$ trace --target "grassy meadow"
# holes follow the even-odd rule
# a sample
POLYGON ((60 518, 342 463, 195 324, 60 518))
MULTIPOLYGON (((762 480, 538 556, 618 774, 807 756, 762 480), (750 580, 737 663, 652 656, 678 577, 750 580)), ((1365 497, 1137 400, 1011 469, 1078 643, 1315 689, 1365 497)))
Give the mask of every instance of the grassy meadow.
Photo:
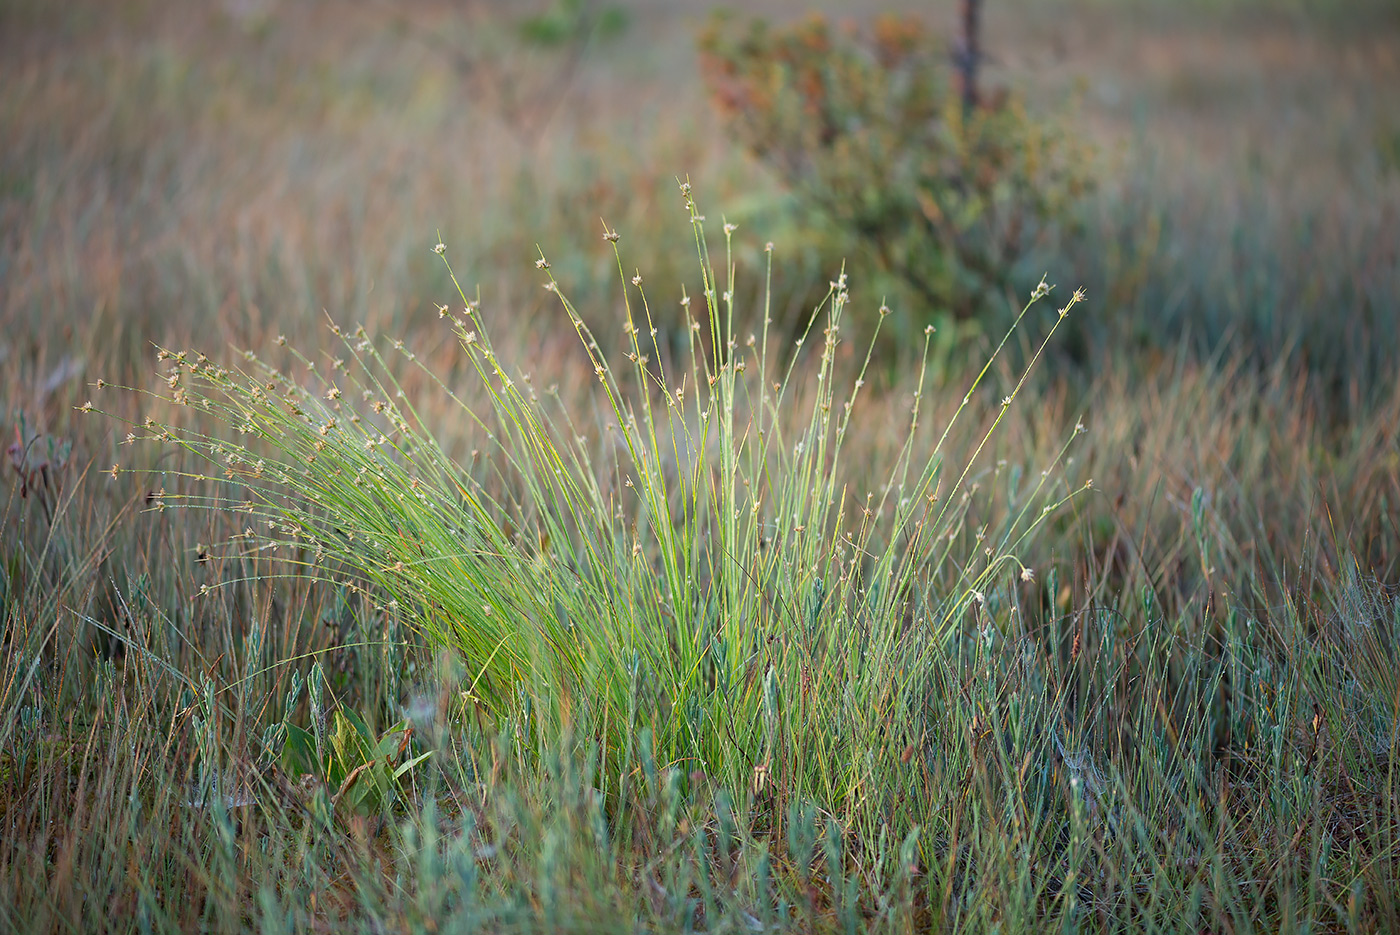
MULTIPOLYGON (((816 211, 774 156, 738 138, 699 43, 711 5, 665 0, 539 4, 237 0, 201 5, 0 0, 0 633, 0 929, 19 932, 915 932, 936 931, 1383 932, 1400 930, 1400 462, 1400 13, 1383 0, 986 0, 984 87, 1010 89, 1026 117, 1061 134, 1074 168, 1093 181, 1056 209, 963 315, 928 302, 896 269, 909 240, 881 255, 861 217, 816 211)), ((750 3, 776 24, 823 13, 835 37, 878 28, 866 3, 750 3)), ((937 31, 952 33, 955 4, 902 3, 937 31)))

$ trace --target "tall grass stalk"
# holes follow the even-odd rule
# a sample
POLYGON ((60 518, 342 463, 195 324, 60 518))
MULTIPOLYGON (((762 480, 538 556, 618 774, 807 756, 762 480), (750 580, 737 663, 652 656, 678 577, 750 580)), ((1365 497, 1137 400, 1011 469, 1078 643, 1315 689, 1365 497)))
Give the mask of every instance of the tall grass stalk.
MULTIPOLYGON (((789 354, 780 353, 763 318, 761 339, 740 340, 734 301, 733 225, 724 225, 724 280, 716 271, 689 183, 682 185, 704 287, 683 361, 668 360, 641 276, 626 278, 617 235, 605 226, 622 284, 626 366, 616 368, 541 256, 539 265, 597 380, 597 419, 584 421, 496 355, 480 305, 457 284, 460 313, 441 307, 476 378, 469 396, 437 377, 398 339, 392 349, 454 399, 485 442, 465 463, 450 457, 404 391, 393 360, 362 330, 331 325, 345 356, 316 361, 291 348, 284 367, 247 353, 247 367, 230 372, 198 352, 165 352, 169 402, 206 411, 246 440, 150 421, 146 431, 221 465, 224 477, 190 474, 191 490, 156 505, 246 512, 246 528, 228 544, 236 550, 285 552, 309 574, 347 583, 413 623, 434 645, 460 652, 467 675, 464 698, 494 725, 517 721, 523 738, 556 737, 581 716, 598 731, 606 777, 619 777, 636 721, 653 724, 654 756, 778 798, 810 798, 848 819, 889 812, 892 792, 874 780, 937 715, 922 704, 929 667, 996 588, 1029 571, 1015 556, 1047 515, 1071 496, 1043 475, 994 528, 967 535, 969 508, 988 495, 975 480, 980 454, 1022 385, 1013 386, 972 452, 949 453, 946 430, 931 450, 916 450, 921 377, 899 455, 879 491, 851 491, 842 481, 848 427, 857 414, 871 353, 842 391, 835 363, 850 292, 842 272, 789 354)), ((1082 296, 1076 292, 1045 328, 1041 349, 1082 296)), ((991 362, 968 385, 962 407, 985 388, 991 362)), ((1017 328, 1051 288, 1042 282, 1014 324, 1017 328)))

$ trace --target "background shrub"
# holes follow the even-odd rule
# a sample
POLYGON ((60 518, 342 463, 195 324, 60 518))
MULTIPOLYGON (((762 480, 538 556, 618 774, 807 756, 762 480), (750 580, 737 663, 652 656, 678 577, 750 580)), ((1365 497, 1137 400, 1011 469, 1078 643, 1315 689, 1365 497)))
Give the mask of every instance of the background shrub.
POLYGON ((1090 185, 1088 148, 1050 122, 1031 117, 1021 99, 1001 88, 968 108, 952 87, 944 41, 912 16, 881 15, 868 30, 834 28, 819 14, 781 27, 715 14, 701 34, 702 73, 731 133, 793 192, 806 220, 818 224, 828 252, 875 263, 936 317, 970 319, 993 308, 1007 309, 1007 289, 1018 277, 1017 265, 1046 228, 1055 225, 1090 185))

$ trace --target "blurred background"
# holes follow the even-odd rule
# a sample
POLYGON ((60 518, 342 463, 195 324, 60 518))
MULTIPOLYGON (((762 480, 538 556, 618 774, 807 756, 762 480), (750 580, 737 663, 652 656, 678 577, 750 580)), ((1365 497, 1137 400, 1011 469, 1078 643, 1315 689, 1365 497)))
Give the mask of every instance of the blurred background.
MULTIPOLYGON (((232 348, 267 349, 281 335, 312 353, 325 342, 327 317, 409 341, 449 381, 461 361, 436 307, 457 300, 434 246, 439 240, 507 358, 568 388, 589 384, 583 356, 534 264, 540 251, 602 341, 621 349, 620 279, 602 224, 618 231, 626 276, 644 275, 664 344, 687 326, 678 299, 702 288, 678 180, 694 184, 716 259, 724 255, 720 219, 733 223, 740 328, 760 320, 766 243, 773 241, 773 318, 795 333, 845 264, 851 280, 854 348, 869 334, 882 301, 893 310, 877 341, 875 385, 902 411, 926 325, 937 326, 929 370, 936 385, 955 383, 980 364, 1039 278, 1088 292, 1036 377, 1042 397, 989 455, 1037 460, 1089 412, 1095 447, 1082 456, 1119 500, 1101 532, 1162 520, 1162 491, 1230 488, 1249 504, 1237 534, 1287 542, 1309 524, 1321 496, 1353 522, 1383 568, 1396 532, 1394 431, 1394 350, 1400 343, 1400 6, 1381 0, 983 0, 978 107, 961 108, 955 70, 964 3, 755 2, 725 17, 696 0, 634 0, 126 3, 0 0, 0 405, 7 437, 61 439, 70 466, 132 460, 110 422, 73 423, 95 380, 149 386, 156 343, 230 357, 232 348)), ((131 396, 98 401, 128 419, 145 415, 131 396)), ((1035 323, 1011 348, 1024 361, 1045 328, 1035 323)), ((870 424, 872 451, 899 433, 870 424)))
MULTIPOLYGON (((698 280, 676 180, 690 178, 706 211, 735 223, 740 266, 759 269, 763 243, 776 242, 777 299, 784 321, 801 320, 845 259, 865 315, 886 299, 906 329, 949 318, 937 292, 902 290, 899 271, 861 254, 860 237, 799 203, 815 186, 757 154, 723 106, 696 42, 715 25, 708 2, 598 0, 414 2, 228 1, 204 4, 3 1, 0 13, 0 311, 6 323, 0 362, 40 397, 65 389, 64 374, 133 379, 151 342, 218 341, 251 346, 318 327, 324 313, 406 333, 433 318, 449 290, 431 246, 441 237, 465 283, 511 322, 552 323, 533 263, 542 247, 566 288, 596 321, 610 318, 616 275, 599 219, 620 231, 626 265, 641 269, 664 304, 698 280)), ((983 0, 983 98, 1008 93, 1029 124, 1064 135, 1090 187, 1060 202, 995 275, 1020 296, 1045 272, 1068 289, 1083 285, 1092 299, 1067 354, 1170 352, 1183 340, 1206 355, 1230 342, 1266 359, 1285 354, 1339 384, 1387 373, 1395 326, 1400 193, 1400 8, 1389 2, 1306 0, 983 0)), ((911 14, 927 28, 921 45, 951 82, 962 5, 954 0, 878 4, 764 2, 721 24, 740 35, 750 14, 768 19, 776 33, 823 13, 833 42, 868 43, 879 14, 911 14)), ((956 328, 957 341, 1000 329, 996 303, 982 303, 978 328, 956 328)), ((775 57, 781 35, 749 58, 775 57)))

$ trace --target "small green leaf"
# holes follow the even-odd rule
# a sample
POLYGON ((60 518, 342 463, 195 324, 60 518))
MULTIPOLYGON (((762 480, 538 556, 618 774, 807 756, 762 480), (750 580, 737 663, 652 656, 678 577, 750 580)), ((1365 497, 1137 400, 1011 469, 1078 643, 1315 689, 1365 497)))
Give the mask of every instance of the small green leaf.
POLYGON ((407 761, 399 766, 393 773, 393 777, 396 781, 417 766, 431 757, 433 751, 427 751, 407 761))

